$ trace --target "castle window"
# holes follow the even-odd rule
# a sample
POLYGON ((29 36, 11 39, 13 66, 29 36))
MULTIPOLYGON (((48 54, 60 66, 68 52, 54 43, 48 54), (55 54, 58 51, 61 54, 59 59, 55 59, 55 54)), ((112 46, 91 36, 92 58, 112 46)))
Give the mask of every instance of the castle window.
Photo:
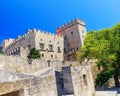
POLYGON ((84 30, 82 30, 82 33, 84 33, 84 30))
POLYGON ((51 58, 53 58, 53 55, 51 55, 51 58))
POLYGON ((31 45, 30 44, 26 47, 31 48, 31 45))
POLYGON ((56 43, 59 44, 59 42, 56 43))
POLYGON ((40 43, 40 49, 43 50, 44 50, 44 44, 42 43, 40 43))
POLYGON ((60 52, 60 47, 58 47, 58 52, 60 52))
POLYGON ((71 35, 73 35, 73 32, 71 32, 71 35))
POLYGON ((49 45, 49 50, 52 51, 53 51, 53 45, 49 45))
POLYGON ((76 50, 78 51, 79 49, 77 46, 76 50))
POLYGON ((67 51, 65 47, 64 49, 64 53, 67 53, 67 51))
POLYGON ((51 39, 50 42, 51 44, 51 39))
POLYGON ((87 86, 87 77, 85 73, 83 76, 83 81, 85 86, 87 86))
POLYGON ((42 39, 39 40, 42 41, 42 39))
POLYGON ((41 54, 42 57, 44 57, 44 54, 41 54))

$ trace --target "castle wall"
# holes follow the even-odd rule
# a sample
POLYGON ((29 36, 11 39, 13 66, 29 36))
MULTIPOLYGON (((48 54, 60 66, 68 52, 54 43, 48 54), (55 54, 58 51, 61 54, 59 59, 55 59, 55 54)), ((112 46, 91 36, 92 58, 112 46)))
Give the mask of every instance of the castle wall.
MULTIPOLYGON (((5 50, 5 54, 10 55, 21 55, 20 52, 20 50, 21 52, 20 47, 23 47, 25 49, 28 47, 34 48, 35 46, 34 38, 35 38, 34 32, 31 31, 33 30, 29 30, 27 33, 26 35, 25 33, 25 35, 21 37, 22 36, 17 37, 19 38, 13 41, 13 42, 8 45, 10 46, 5 46, 7 47, 3 50, 5 50)), ((8 43, 9 43, 9 42, 8 41, 8 43)))
POLYGON ((35 60, 32 60, 32 63, 29 63, 29 60, 18 56, 10 56, 0 55, 0 69, 4 69, 20 73, 32 73, 46 68, 51 67, 56 69, 57 70, 61 70, 63 66, 76 66, 80 65, 80 62, 74 61, 76 62, 72 61, 64 61, 66 62, 58 61, 47 61, 39 59, 35 60))
POLYGON ((46 60, 58 60, 63 61, 64 56, 63 58, 63 56, 64 40, 62 36, 54 35, 50 33, 34 29, 32 30, 28 30, 26 34, 25 35, 21 37, 20 35, 18 38, 18 39, 13 41, 13 43, 10 39, 6 44, 5 42, 7 41, 4 41, 5 48, 4 49, 6 54, 9 55, 18 55, 22 57, 27 57, 27 56, 29 52, 28 53, 28 48, 35 48, 39 50, 41 55, 41 59, 46 60), (42 47, 45 47, 41 49, 40 43, 41 44, 45 45, 42 47))
POLYGON ((86 26, 84 22, 76 18, 76 19, 58 28, 57 28, 56 32, 58 33, 56 34, 63 35, 64 37, 64 48, 65 52, 64 54, 65 60, 70 60, 70 61, 74 60, 78 60, 77 59, 76 53, 83 44, 84 42, 84 37, 86 34, 86 26))
POLYGON ((93 77, 92 79, 92 74, 91 70, 89 66, 80 66, 78 67, 63 67, 63 75, 64 73, 63 77, 64 83, 64 87, 67 93, 68 92, 70 94, 74 94, 74 96, 93 96, 94 92, 95 92, 94 88, 93 77))
POLYGON ((8 71, 5 73, 3 73, 9 77, 7 78, 10 78, 14 76, 17 77, 22 77, 17 80, 11 79, 12 80, 7 82, 5 81, 1 83, 0 81, 0 96, 58 96, 57 91, 56 85, 55 74, 55 70, 51 68, 48 69, 41 71, 43 72, 39 71, 36 73, 29 75, 20 74, 16 73, 13 73, 8 71), (25 76, 26 78, 26 79, 24 78, 25 76))
POLYGON ((58 36, 50 33, 41 32, 39 29, 37 33, 36 32, 35 41, 35 48, 39 50, 40 50, 41 58, 41 59, 46 60, 51 60, 49 61, 58 60, 63 61, 63 57, 64 59, 63 54, 64 50, 63 52, 64 43, 63 45, 64 40, 62 36, 58 36), (40 44, 43 44, 43 47, 41 48, 40 49, 40 44), (52 46, 51 50, 50 47, 50 46, 52 46), (58 49, 59 46, 59 51, 58 49))

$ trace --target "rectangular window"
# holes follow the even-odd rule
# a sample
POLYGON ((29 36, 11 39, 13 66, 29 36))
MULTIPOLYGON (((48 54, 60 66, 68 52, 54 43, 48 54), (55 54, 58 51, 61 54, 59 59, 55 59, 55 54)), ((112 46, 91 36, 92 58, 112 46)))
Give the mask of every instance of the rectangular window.
POLYGON ((73 35, 73 32, 71 32, 71 35, 73 35))
POLYGON ((60 47, 58 47, 58 52, 61 52, 60 47))
POLYGON ((53 58, 53 55, 51 55, 51 58, 53 58))
POLYGON ((40 49, 43 50, 44 50, 44 44, 42 43, 40 43, 40 49))
POLYGON ((27 45, 28 48, 32 48, 31 47, 30 43, 29 45, 27 45))
POLYGON ((87 77, 85 73, 83 76, 83 81, 85 86, 87 86, 87 77))
POLYGON ((52 51, 53 51, 53 45, 49 45, 49 50, 52 51))
POLYGON ((82 30, 82 33, 84 33, 84 30, 82 30))
POLYGON ((44 57, 44 54, 41 54, 41 57, 44 57))

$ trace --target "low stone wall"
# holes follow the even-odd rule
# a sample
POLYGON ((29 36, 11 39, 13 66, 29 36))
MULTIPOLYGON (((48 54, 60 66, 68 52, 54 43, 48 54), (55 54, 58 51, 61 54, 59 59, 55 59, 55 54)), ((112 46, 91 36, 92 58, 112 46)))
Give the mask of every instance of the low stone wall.
POLYGON ((92 76, 92 72, 91 71, 90 66, 80 66, 76 67, 63 67, 63 73, 64 87, 65 91, 69 94, 74 94, 76 96, 93 96, 94 92, 95 93, 93 80, 92 76))
MULTIPOLYGON (((18 79, 17 78, 15 82, 14 80, 12 81, 4 82, 0 83, 0 96, 9 96, 9 95, 11 96, 10 94, 12 94, 12 96, 36 96, 58 96, 57 93, 56 83, 55 74, 55 70, 51 68, 48 68, 48 69, 41 71, 35 73, 30 75, 27 75, 27 76, 23 74, 23 78, 22 77, 18 79), (17 94, 18 95, 14 95, 16 94, 15 90, 16 91, 18 91, 17 94), (25 76, 28 79, 23 79, 25 76)), ((20 77, 18 76, 22 74, 20 74, 14 73, 17 75, 14 75, 16 77, 20 77)), ((10 71, 9 78, 13 76, 13 75, 13 73, 12 75, 10 71)), ((8 71, 7 73, 9 73, 8 71)))
POLYGON ((16 72, 21 73, 33 73, 40 70, 50 67, 57 69, 55 70, 60 70, 63 68, 61 67, 68 66, 75 66, 80 65, 80 63, 76 61, 44 61, 39 59, 33 60, 32 61, 27 59, 26 57, 26 59, 18 56, 10 56, 0 55, 0 69, 5 69, 7 70, 16 72))
POLYGON ((117 96, 117 92, 115 91, 96 91, 96 92, 95 96, 117 96))

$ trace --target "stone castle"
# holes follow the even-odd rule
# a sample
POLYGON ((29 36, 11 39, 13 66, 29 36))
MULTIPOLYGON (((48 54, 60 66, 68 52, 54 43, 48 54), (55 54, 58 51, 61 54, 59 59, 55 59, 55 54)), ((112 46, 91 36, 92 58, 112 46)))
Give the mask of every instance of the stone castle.
POLYGON ((77 18, 68 23, 56 29, 56 35, 44 31, 38 30, 35 29, 31 30, 28 29, 27 33, 23 36, 18 36, 18 38, 17 40, 10 38, 12 39, 4 40, 3 43, 3 50, 5 54, 10 55, 19 55, 23 56, 29 52, 25 51, 26 50, 29 48, 35 48, 39 50, 40 50, 41 55, 41 59, 44 60, 58 60, 62 61, 65 60, 70 61, 77 60, 76 52, 79 50, 80 46, 82 46, 84 42, 84 37, 86 34, 86 27, 85 23, 77 18))
POLYGON ((23 36, 18 36, 18 39, 12 39, 4 40, 3 43, 3 50, 5 54, 4 55, 0 55, 0 96, 118 96, 116 91, 113 92, 109 91, 95 91, 95 89, 93 79, 94 75, 93 77, 92 69, 91 65, 95 65, 95 61, 90 60, 88 61, 81 62, 77 61, 77 57, 76 52, 80 50, 79 49, 84 43, 84 37, 87 33, 86 32, 86 27, 85 23, 77 18, 72 21, 56 29, 56 35, 43 31, 34 29, 32 30, 27 30, 27 33, 23 36), (29 48, 35 48, 39 50, 42 58, 33 60, 29 63, 29 59, 25 57, 27 56, 29 52, 29 48))

